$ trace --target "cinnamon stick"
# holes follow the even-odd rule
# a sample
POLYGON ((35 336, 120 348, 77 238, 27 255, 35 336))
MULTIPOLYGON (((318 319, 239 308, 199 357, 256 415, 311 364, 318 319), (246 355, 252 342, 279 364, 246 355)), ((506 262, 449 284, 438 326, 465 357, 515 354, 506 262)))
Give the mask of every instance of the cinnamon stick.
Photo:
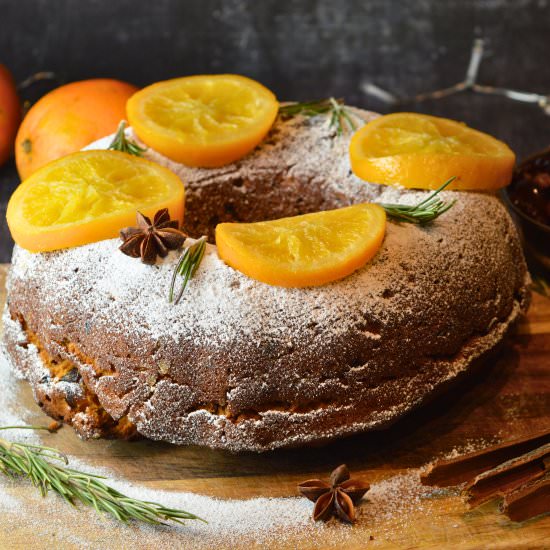
POLYGON ((539 448, 503 463, 477 476, 464 487, 463 494, 467 495, 467 500, 471 507, 477 506, 496 497, 502 497, 518 488, 543 477, 549 471, 550 463, 550 443, 539 448))
POLYGON ((550 512, 550 479, 539 480, 521 487, 505 496, 500 509, 513 521, 521 522, 539 515, 550 512))
POLYGON ((520 455, 527 453, 550 442, 550 428, 523 437, 474 452, 452 459, 442 460, 432 465, 428 471, 421 475, 421 480, 424 485, 433 485, 444 487, 458 485, 472 479, 484 471, 494 468, 500 464, 520 455))

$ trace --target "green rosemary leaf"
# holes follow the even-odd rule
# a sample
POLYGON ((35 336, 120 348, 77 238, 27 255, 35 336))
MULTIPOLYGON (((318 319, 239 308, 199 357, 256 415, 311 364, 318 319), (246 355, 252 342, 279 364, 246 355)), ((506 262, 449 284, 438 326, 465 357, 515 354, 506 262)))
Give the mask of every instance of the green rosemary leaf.
POLYGON ((285 118, 289 118, 300 114, 304 116, 314 116, 331 111, 332 105, 329 99, 324 99, 320 100, 285 104, 279 107, 279 114, 285 118))
POLYGON ((178 304, 189 281, 195 274, 203 258, 206 248, 206 237, 202 237, 185 250, 174 270, 169 291, 169 301, 178 304), (174 299, 174 292, 176 281, 178 275, 183 276, 183 281, 178 292, 176 297, 174 299))
POLYGON ((284 118, 290 118, 297 115, 309 117, 325 114, 330 114, 330 127, 336 130, 337 135, 342 135, 346 129, 351 130, 356 130, 356 125, 350 115, 350 111, 346 108, 342 99, 337 99, 331 97, 325 99, 287 104, 279 107, 279 114, 284 118))
POLYGON ((114 150, 130 154, 136 156, 141 156, 146 149, 141 147, 131 140, 127 138, 125 134, 125 129, 128 123, 123 119, 119 124, 117 131, 111 143, 108 148, 110 150, 114 150))
MULTIPOLYGON (((55 448, 38 445, 13 442, 0 438, 0 472, 10 477, 26 477, 45 497, 49 491, 55 492, 69 504, 74 506, 78 503, 94 508, 98 514, 107 513, 123 523, 133 520, 154 524, 164 524, 168 520, 182 524, 184 520, 203 520, 195 515, 185 511, 165 507, 158 503, 131 498, 104 483, 101 476, 78 471, 67 467, 68 460, 66 456, 55 448), (61 464, 50 461, 53 459, 59 460, 61 464)), ((27 426, 3 426, 0 430, 13 429, 48 429, 44 427, 27 426)))
POLYGON ((452 177, 422 201, 415 205, 406 205, 387 203, 377 203, 384 208, 388 216, 394 220, 398 221, 423 225, 431 222, 450 209, 455 204, 455 200, 448 202, 443 201, 438 195, 442 191, 456 179, 456 177, 452 177))

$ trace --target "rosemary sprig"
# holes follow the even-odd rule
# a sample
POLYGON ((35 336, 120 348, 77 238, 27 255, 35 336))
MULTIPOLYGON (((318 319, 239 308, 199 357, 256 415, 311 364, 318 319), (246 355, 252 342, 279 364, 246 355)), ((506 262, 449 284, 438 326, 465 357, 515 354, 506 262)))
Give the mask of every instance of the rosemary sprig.
MULTIPOLYGON (((102 482, 103 476, 81 472, 67 467, 68 461, 67 456, 54 448, 46 446, 13 442, 0 438, 0 472, 10 477, 25 477, 31 480, 34 486, 40 489, 41 495, 45 496, 50 490, 58 494, 68 503, 74 506, 78 502, 93 508, 99 513, 108 513, 121 522, 135 520, 153 524, 164 524, 168 520, 181 524, 185 520, 204 520, 190 513, 180 510, 166 507, 158 503, 139 500, 127 496, 102 482)), ((3 426, 0 430, 13 429, 49 429, 41 426, 3 426)))
POLYGON ((310 117, 330 113, 330 127, 335 128, 337 135, 342 135, 346 129, 352 130, 356 130, 356 125, 350 115, 349 110, 345 107, 343 99, 337 99, 331 97, 326 99, 288 104, 279 107, 279 114, 286 118, 290 118, 299 114, 303 116, 310 117))
POLYGON ((131 140, 127 138, 125 134, 125 129, 128 123, 123 119, 119 124, 117 131, 111 143, 108 148, 110 150, 114 150, 126 153, 137 156, 141 156, 146 149, 141 147, 131 140))
POLYGON ((450 209, 455 204, 455 200, 448 202, 444 201, 437 195, 442 191, 456 179, 456 177, 452 177, 443 184, 425 199, 415 205, 406 205, 387 203, 377 203, 384 208, 388 216, 399 221, 423 225, 431 222, 450 209))
POLYGON ((192 245, 185 250, 180 259, 173 273, 169 294, 169 302, 174 302, 176 305, 180 300, 189 281, 195 274, 201 262, 205 252, 206 246, 206 237, 203 236, 192 245), (174 300, 174 291, 176 280, 178 274, 183 277, 183 282, 174 300))

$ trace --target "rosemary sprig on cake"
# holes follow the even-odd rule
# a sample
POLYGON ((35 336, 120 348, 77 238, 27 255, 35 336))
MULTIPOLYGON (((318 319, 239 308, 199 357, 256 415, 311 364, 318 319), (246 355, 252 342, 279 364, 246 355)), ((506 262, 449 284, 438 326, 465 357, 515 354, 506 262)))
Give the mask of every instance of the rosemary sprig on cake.
MULTIPOLYGON (((68 458, 57 449, 41 445, 13 442, 0 438, 0 472, 10 477, 27 477, 44 497, 50 490, 58 494, 68 503, 74 506, 78 502, 93 508, 99 513, 108 513, 118 520, 125 523, 132 519, 151 524, 164 524, 168 520, 182 524, 184 520, 205 520, 185 511, 166 507, 158 503, 139 500, 125 495, 101 481, 105 477, 78 471, 68 467, 68 458)), ((36 426, 3 426, 0 430, 17 429, 25 429, 40 430, 49 428, 36 426)))
POLYGON ((169 302, 174 302, 176 305, 180 300, 189 281, 195 274, 203 258, 206 248, 206 237, 203 236, 192 245, 185 250, 174 270, 169 291, 169 302), (177 294, 174 299, 174 292, 176 281, 178 274, 182 277, 183 281, 177 294))
POLYGON ((331 97, 325 99, 287 104, 279 107, 279 114, 284 118, 289 118, 298 115, 309 117, 325 114, 330 114, 330 127, 335 128, 337 135, 342 135, 346 129, 355 130, 357 127, 344 103, 344 99, 337 99, 331 97))
POLYGON ((378 203, 386 212, 388 216, 398 221, 423 225, 431 222, 450 209, 455 204, 455 200, 448 202, 442 200, 438 195, 442 191, 456 179, 456 177, 452 177, 443 184, 425 199, 415 205, 407 205, 388 203, 378 203))
POLYGON ((127 122, 123 119, 119 124, 117 131, 111 143, 108 148, 108 150, 113 150, 122 152, 130 154, 136 156, 141 156, 146 149, 141 147, 133 141, 127 138, 125 134, 125 129, 127 126, 127 122))

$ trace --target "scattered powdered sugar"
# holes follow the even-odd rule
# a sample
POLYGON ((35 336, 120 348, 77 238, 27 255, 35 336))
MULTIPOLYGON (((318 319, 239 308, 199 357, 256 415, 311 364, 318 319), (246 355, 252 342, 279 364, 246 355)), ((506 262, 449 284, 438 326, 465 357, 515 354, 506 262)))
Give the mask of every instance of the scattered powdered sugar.
MULTIPOLYGON (((395 476, 373 484, 359 510, 358 524, 352 528, 332 520, 327 524, 312 522, 311 517, 312 503, 303 498, 256 498, 245 500, 224 500, 186 492, 161 491, 147 488, 117 477, 110 470, 94 466, 69 455, 70 466, 82 471, 106 476, 108 484, 131 497, 158 502, 170 507, 184 509, 206 519, 208 523, 189 521, 184 525, 152 526, 135 523, 123 525, 108 517, 95 515, 95 511, 79 506, 75 510, 52 492, 44 500, 27 480, 11 479, 0 475, 0 508, 3 526, 17 525, 18 529, 32 529, 33 533, 43 535, 45 540, 53 536, 58 544, 73 545, 80 548, 130 547, 139 548, 165 547, 194 548, 262 546, 266 547, 297 546, 300 542, 313 546, 335 547, 361 532, 367 541, 370 534, 377 531, 391 539, 391 533, 387 532, 386 522, 393 521, 397 530, 411 528, 411 515, 417 515, 422 498, 429 497, 434 491, 420 485, 417 470, 395 476)), ((0 425, 24 425, 31 413, 20 405, 18 381, 14 380, 7 360, 2 353, 0 360, 0 425)), ((34 444, 40 442, 39 433, 22 430, 9 430, 1 435, 14 440, 27 440, 30 433, 34 444)), ((48 436, 48 445, 55 445, 54 436, 48 436)))
POLYGON ((379 521, 398 520, 413 508, 417 510, 421 508, 423 499, 439 494, 448 494, 449 490, 435 489, 432 487, 424 486, 419 483, 419 474, 418 470, 413 470, 390 477, 372 485, 368 493, 368 499, 372 506, 363 510, 363 517, 370 516, 370 522, 379 521))
MULTIPOLYGON (((11 367, 11 364, 5 355, 6 351, 0 348, 0 427, 5 426, 18 426, 27 425, 29 413, 26 409, 21 410, 21 406, 14 397, 16 392, 17 385, 20 383, 14 376, 14 371, 11 367)), ((0 437, 11 441, 27 443, 39 443, 40 439, 36 431, 24 429, 22 430, 4 430, 0 431, 0 437)))
POLYGON ((8 511, 16 509, 21 509, 24 505, 21 500, 7 493, 2 491, 2 486, 0 483, 0 491, 1 495, 0 504, 0 511, 8 511))
POLYGON ((468 438, 459 446, 452 449, 440 457, 440 459, 451 459, 486 448, 499 442, 499 438, 495 436, 491 438, 468 438))

